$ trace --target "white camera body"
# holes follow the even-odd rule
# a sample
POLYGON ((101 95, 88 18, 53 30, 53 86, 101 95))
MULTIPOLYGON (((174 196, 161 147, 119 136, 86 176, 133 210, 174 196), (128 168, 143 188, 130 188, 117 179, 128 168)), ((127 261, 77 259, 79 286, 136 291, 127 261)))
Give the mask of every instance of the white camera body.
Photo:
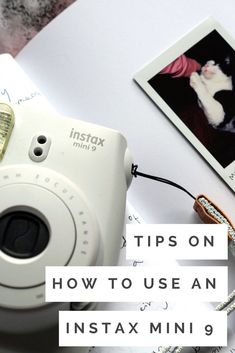
POLYGON ((131 181, 131 166, 132 162, 125 139, 119 132, 110 129, 76 120, 62 117, 36 106, 12 107, 15 114, 15 124, 3 158, 0 164, 0 315, 0 330, 13 332, 37 329, 45 324, 50 325, 56 322, 58 309, 69 309, 70 303, 56 304, 45 303, 45 266, 115 265, 117 263, 124 220, 127 189, 131 181))

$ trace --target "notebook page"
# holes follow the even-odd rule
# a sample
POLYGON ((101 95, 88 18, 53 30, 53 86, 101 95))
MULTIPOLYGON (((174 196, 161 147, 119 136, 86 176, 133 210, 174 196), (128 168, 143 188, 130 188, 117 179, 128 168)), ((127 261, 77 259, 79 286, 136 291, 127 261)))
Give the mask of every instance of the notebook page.
POLYGON ((16 62, 11 55, 7 54, 2 54, 0 57, 0 101, 5 101, 3 102, 10 103, 20 105, 28 103, 32 101, 42 105, 46 105, 47 108, 53 109, 49 103, 33 83, 16 62))
MULTIPOLYGON (((2 84, 1 90, 4 101, 10 101, 17 104, 22 104, 32 99, 35 100, 39 100, 43 99, 39 92, 31 82, 27 79, 25 84, 24 82, 24 74, 20 70, 20 74, 21 75, 17 76, 17 70, 18 66, 15 64, 13 59, 8 60, 9 56, 7 56, 7 60, 5 55, 3 59, 9 62, 8 63, 9 71, 7 75, 7 70, 3 70, 4 74, 5 80, 2 80, 3 86, 2 84), (22 99, 25 97, 29 97, 31 99, 22 99), (16 86, 15 84, 16 80, 18 82, 16 86)), ((143 303, 136 303, 128 304, 125 306, 114 303, 115 304, 109 304, 103 309, 123 310, 132 308, 134 310, 168 310, 173 309, 173 305, 167 302, 157 303, 151 303, 145 302, 143 303)), ((113 353, 120 352, 133 353, 131 352, 150 353, 159 351, 157 346, 152 348, 144 348, 144 347, 132 349, 133 348, 114 348, 113 353)), ((130 206, 128 206, 126 218, 126 222, 131 223, 138 223, 143 221, 139 214, 130 206)), ((121 247, 120 260, 119 265, 126 264, 125 255, 125 239, 123 235, 123 242, 121 247)), ((105 353, 111 350, 108 348, 93 348, 94 353, 105 353)), ((224 349, 223 352, 232 352, 234 343, 233 340, 229 345, 229 349, 224 349)), ((137 266, 142 266, 143 264, 137 261, 133 261, 130 265, 137 266)), ((231 332, 233 332, 233 328, 231 328, 231 332)), ((67 351, 72 352, 71 349, 67 351)), ((212 350, 211 353, 215 353, 212 350)), ((3 65, 5 62, 3 60, 3 65)))

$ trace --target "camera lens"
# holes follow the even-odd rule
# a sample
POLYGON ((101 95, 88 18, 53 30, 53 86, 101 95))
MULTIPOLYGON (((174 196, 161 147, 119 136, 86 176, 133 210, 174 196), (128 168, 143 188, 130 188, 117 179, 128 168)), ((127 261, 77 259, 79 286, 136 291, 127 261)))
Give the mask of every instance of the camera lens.
POLYGON ((49 241, 49 233, 48 229, 46 225, 40 218, 35 215, 28 212, 19 212, 16 211, 9 213, 0 218, 0 250, 1 250, 8 255, 12 256, 12 257, 24 259, 33 257, 41 253, 46 247, 49 241))

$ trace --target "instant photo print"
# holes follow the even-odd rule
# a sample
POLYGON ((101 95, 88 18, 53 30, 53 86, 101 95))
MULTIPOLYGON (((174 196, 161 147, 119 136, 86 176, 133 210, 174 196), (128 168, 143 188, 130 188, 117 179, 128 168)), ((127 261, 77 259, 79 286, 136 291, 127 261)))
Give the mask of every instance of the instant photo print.
POLYGON ((169 49, 144 67, 135 75, 134 79, 151 98, 171 121, 235 192, 235 41, 213 18, 209 18, 202 23, 169 49))

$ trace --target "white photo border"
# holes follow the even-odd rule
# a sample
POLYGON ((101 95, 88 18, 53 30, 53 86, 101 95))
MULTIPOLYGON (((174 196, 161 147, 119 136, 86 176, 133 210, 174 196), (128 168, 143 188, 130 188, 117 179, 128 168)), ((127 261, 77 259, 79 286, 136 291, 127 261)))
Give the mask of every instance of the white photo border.
POLYGON ((189 141, 206 160, 229 186, 235 191, 235 160, 225 168, 224 168, 206 148, 188 127, 183 122, 180 118, 170 107, 166 102, 153 88, 148 81, 156 75, 169 64, 171 63, 181 55, 190 49, 215 29, 218 33, 232 48, 235 52, 235 40, 214 18, 209 17, 184 36, 172 46, 142 68, 134 75, 134 79, 138 84, 148 95, 179 130, 189 141))

